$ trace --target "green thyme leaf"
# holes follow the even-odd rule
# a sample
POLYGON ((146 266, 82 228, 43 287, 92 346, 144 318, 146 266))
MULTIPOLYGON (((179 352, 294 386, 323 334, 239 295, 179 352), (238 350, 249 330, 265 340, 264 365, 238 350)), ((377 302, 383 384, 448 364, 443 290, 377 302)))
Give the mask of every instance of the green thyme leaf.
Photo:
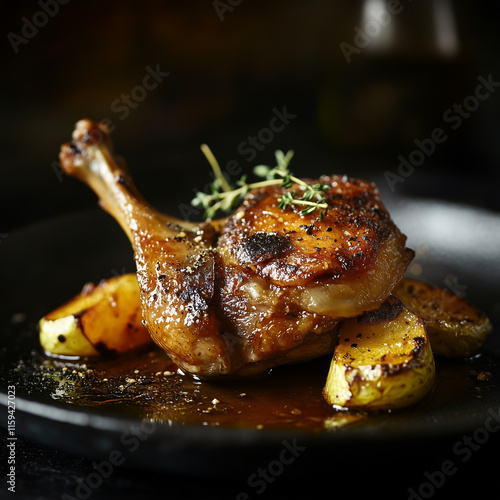
POLYGON ((289 171, 288 166, 293 156, 293 151, 289 151, 285 154, 280 149, 275 152, 276 165, 272 167, 265 165, 257 165, 253 170, 255 175, 266 180, 258 182, 248 183, 246 174, 236 181, 236 187, 230 185, 223 174, 217 161, 208 146, 203 144, 201 148, 212 168, 215 178, 210 187, 210 194, 198 192, 191 202, 192 206, 199 206, 205 209, 205 219, 213 219, 219 211, 229 212, 239 205, 250 190, 275 185, 279 186, 286 191, 278 200, 278 208, 285 210, 292 205, 306 206, 299 213, 303 215, 308 215, 318 210, 320 219, 323 219, 327 212, 328 205, 324 194, 331 186, 318 183, 311 185, 296 177, 289 171), (297 188, 291 189, 296 184, 297 188))

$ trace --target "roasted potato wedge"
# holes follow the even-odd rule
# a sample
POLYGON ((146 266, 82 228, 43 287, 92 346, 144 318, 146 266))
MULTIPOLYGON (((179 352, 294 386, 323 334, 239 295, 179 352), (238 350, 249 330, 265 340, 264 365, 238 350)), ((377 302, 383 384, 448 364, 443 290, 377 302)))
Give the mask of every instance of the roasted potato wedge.
POLYGON ((334 353, 323 394, 328 404, 359 410, 394 410, 414 404, 423 398, 433 387, 435 376, 435 368, 433 355, 423 321, 397 298, 391 297, 378 309, 360 316, 342 321, 340 328, 338 344, 334 353))
POLYGON ((413 279, 404 279, 393 293, 409 308, 422 318, 425 324, 434 354, 452 357, 468 357, 478 352, 492 329, 492 324, 487 316, 462 298, 444 289, 413 279))
POLYGON ((138 284, 135 274, 126 274, 101 281, 97 286, 86 284, 81 293, 63 305, 48 314, 40 320, 40 342, 44 350, 49 354, 71 356, 96 356, 110 351, 120 353, 150 342, 151 338, 147 329, 143 326, 138 284))

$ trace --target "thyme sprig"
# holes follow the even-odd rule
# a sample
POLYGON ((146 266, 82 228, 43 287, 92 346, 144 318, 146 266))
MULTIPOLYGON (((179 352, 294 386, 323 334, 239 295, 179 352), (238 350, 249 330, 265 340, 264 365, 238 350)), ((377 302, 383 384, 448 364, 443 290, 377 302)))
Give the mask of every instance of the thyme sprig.
POLYGON ((321 221, 326 214, 328 206, 325 193, 329 189, 329 185, 318 183, 312 185, 296 177, 289 171, 288 166, 293 156, 293 151, 289 151, 285 154, 280 150, 275 151, 276 166, 259 165, 254 168, 253 172, 256 176, 266 179, 258 182, 247 183, 247 175, 242 176, 236 183, 237 187, 231 186, 226 180, 216 159, 208 146, 204 143, 201 148, 212 168, 215 178, 211 185, 211 193, 197 192, 195 197, 191 202, 193 206, 202 206, 205 210, 204 219, 213 219, 218 210, 228 212, 236 208, 250 190, 274 185, 278 185, 287 190, 278 200, 278 207, 285 211, 290 205, 298 205, 306 207, 300 211, 300 215, 306 215, 318 210, 321 221), (294 184, 298 187, 291 189, 294 184))

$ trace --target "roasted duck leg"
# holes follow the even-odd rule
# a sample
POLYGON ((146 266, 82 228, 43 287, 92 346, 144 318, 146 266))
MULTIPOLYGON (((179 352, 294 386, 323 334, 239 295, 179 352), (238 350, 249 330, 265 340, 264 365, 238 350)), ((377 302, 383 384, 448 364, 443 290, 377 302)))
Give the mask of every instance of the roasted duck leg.
POLYGON ((104 125, 82 120, 77 123, 72 142, 62 146, 60 156, 61 165, 67 174, 77 177, 95 191, 102 207, 116 219, 130 239, 134 252, 144 320, 154 341, 184 370, 200 376, 249 375, 264 372, 277 365, 308 360, 332 352, 337 341, 338 324, 342 318, 351 317, 379 307, 402 278, 414 252, 405 247, 406 238, 394 224, 379 198, 375 186, 364 181, 338 176, 322 177, 321 182, 330 186, 327 191, 328 213, 321 221, 316 214, 302 215, 296 207, 279 208, 277 201, 284 191, 283 187, 273 186, 250 191, 239 209, 228 218, 200 223, 189 223, 158 212, 140 196, 125 166, 113 155, 108 131, 104 125))

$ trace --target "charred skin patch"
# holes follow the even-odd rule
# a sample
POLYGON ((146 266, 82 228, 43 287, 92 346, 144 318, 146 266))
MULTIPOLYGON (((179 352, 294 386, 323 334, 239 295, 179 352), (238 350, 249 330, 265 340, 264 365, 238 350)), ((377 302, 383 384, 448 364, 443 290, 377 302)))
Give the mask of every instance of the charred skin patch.
POLYGON ((182 278, 183 285, 180 291, 180 297, 190 312, 196 316, 203 314, 208 309, 214 293, 214 284, 215 276, 213 259, 202 260, 199 265, 194 268, 183 269, 182 278))
POLYGON ((293 247, 288 238, 275 232, 271 233, 258 232, 251 235, 247 240, 243 242, 237 254, 238 259, 242 264, 251 263, 263 263, 272 259, 278 259, 286 255, 293 247))

